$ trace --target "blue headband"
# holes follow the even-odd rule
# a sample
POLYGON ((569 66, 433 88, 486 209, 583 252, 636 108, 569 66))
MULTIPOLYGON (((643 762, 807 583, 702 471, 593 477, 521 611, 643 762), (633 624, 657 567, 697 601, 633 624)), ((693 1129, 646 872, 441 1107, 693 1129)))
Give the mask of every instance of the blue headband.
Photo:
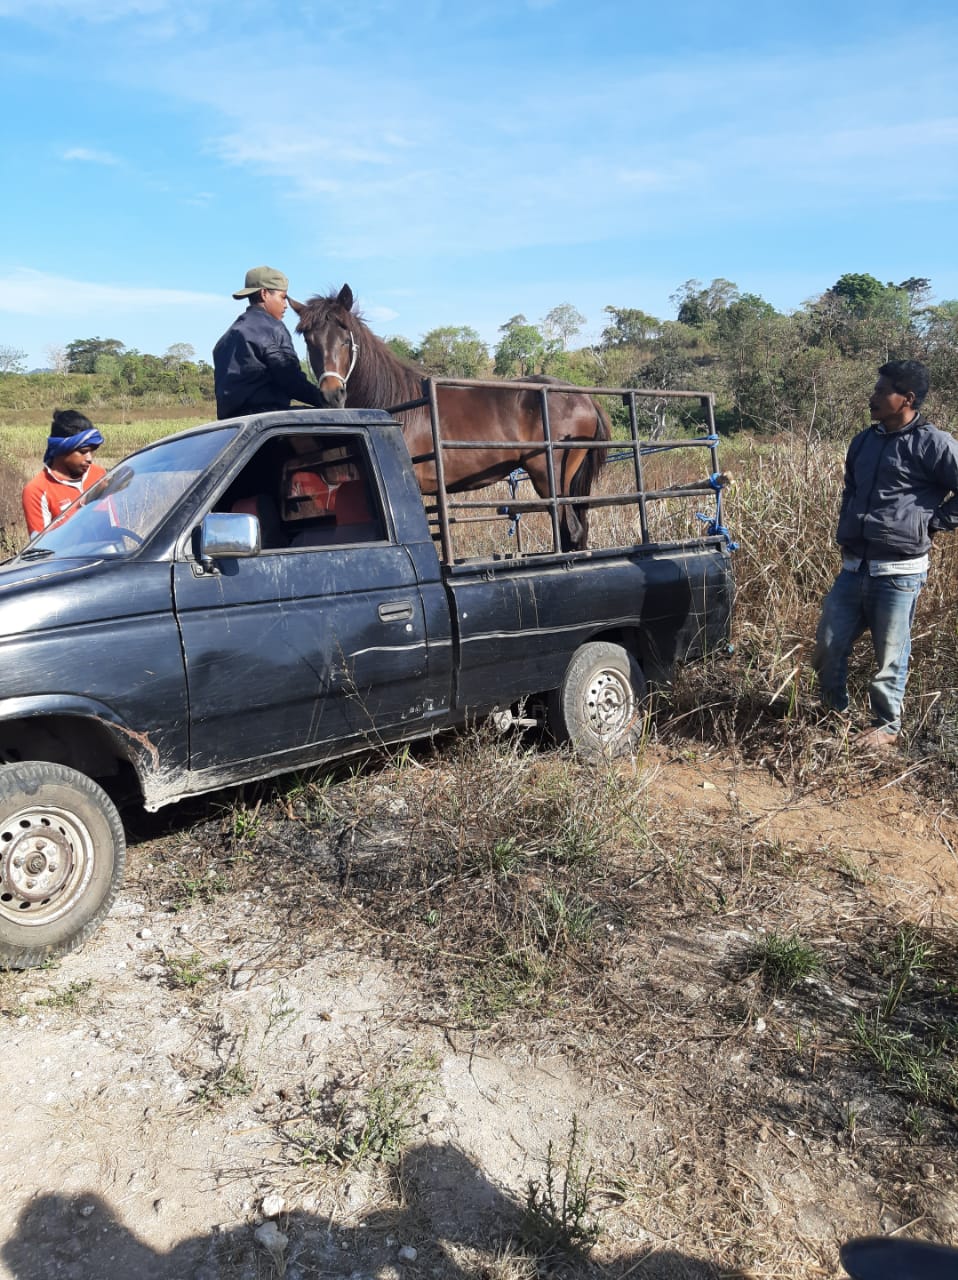
POLYGON ((98 447, 104 443, 104 438, 96 428, 91 428, 68 437, 48 437, 46 451, 44 455, 44 464, 49 465, 58 456, 69 453, 84 447, 98 447))

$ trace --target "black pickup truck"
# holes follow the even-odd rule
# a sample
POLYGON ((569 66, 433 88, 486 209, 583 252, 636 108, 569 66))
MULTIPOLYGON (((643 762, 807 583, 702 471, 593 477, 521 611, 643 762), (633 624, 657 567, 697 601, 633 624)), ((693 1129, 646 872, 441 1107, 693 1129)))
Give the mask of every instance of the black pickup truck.
POLYGON ((119 888, 125 857, 124 830, 114 798, 132 796, 149 811, 193 795, 307 766, 380 744, 419 736, 498 709, 542 704, 555 737, 594 751, 626 749, 638 729, 646 679, 667 677, 674 664, 721 648, 728 640, 732 587, 726 539, 714 532, 665 545, 636 537, 631 545, 577 552, 524 551, 444 561, 445 540, 431 526, 399 424, 380 410, 295 410, 198 427, 161 440, 126 459, 0 571, 0 966, 26 968, 77 947, 103 920, 119 888))

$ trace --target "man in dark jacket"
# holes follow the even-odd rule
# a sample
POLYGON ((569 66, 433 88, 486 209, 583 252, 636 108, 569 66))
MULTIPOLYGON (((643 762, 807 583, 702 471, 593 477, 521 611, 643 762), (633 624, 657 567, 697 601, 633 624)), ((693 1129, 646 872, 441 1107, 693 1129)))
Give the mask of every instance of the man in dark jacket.
POLYGON ((878 670, 869 687, 873 725, 857 742, 868 748, 889 748, 897 742, 901 729, 901 711, 911 649, 911 630, 918 596, 927 578, 931 540, 939 532, 958 528, 958 440, 926 421, 919 410, 930 386, 926 367, 910 359, 883 364, 869 403, 874 422, 852 440, 846 456, 844 485, 836 538, 842 552, 842 568, 823 604, 813 659, 824 705, 843 713, 848 707, 847 674, 849 653, 858 637, 870 630, 878 670))
POLYGON ((294 350, 291 336, 282 318, 287 308, 288 277, 273 268, 262 266, 247 271, 244 288, 232 294, 235 299, 249 298, 249 305, 216 344, 213 354, 218 419, 230 418, 254 413, 288 409, 293 398, 314 407, 338 407, 342 398, 336 390, 327 394, 306 377, 294 350))

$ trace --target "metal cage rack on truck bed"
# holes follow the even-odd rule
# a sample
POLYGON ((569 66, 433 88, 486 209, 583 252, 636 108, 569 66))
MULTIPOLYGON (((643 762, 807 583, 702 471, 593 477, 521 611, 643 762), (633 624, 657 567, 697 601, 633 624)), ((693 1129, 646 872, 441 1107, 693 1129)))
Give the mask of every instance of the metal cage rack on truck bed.
MULTIPOLYGON (((454 553, 452 526, 488 522, 504 515, 511 518, 517 556, 524 556, 519 518, 524 513, 547 512, 551 521, 552 553, 560 554, 560 520, 562 507, 580 505, 590 508, 635 506, 638 518, 638 534, 634 545, 666 547, 682 543, 654 540, 649 532, 649 504, 668 499, 712 495, 715 515, 695 514, 706 527, 702 538, 722 541, 731 550, 737 548, 723 522, 722 493, 731 479, 719 470, 713 393, 683 390, 595 387, 583 387, 562 383, 441 378, 423 378, 423 397, 389 407, 394 416, 418 409, 428 409, 433 441, 433 451, 414 455, 413 463, 435 463, 437 492, 426 499, 426 511, 434 539, 439 543, 443 561, 452 567, 463 560, 454 553), (513 439, 456 440, 444 439, 437 395, 438 387, 500 389, 533 391, 539 398, 543 440, 540 447, 513 439), (501 478, 510 482, 512 497, 504 503, 501 496, 473 497, 450 492, 445 481, 444 454, 458 450, 522 449, 529 453, 544 453, 549 491, 546 497, 517 497, 518 481, 526 475, 520 468, 501 478), (549 398, 571 392, 592 398, 598 404, 613 400, 626 407, 627 435, 606 440, 554 439, 550 423, 549 398), (556 490, 557 455, 566 450, 594 450, 603 452, 605 463, 629 463, 633 482, 613 494, 592 493, 585 496, 564 496, 556 490), (643 459, 655 454, 678 449, 707 450, 709 473, 699 480, 648 489, 643 459), (702 416, 698 435, 672 438, 660 436, 671 403, 697 403, 702 416), (651 404, 652 427, 646 434, 640 428, 640 404, 651 404)), ((589 549, 564 554, 591 555, 589 549)))

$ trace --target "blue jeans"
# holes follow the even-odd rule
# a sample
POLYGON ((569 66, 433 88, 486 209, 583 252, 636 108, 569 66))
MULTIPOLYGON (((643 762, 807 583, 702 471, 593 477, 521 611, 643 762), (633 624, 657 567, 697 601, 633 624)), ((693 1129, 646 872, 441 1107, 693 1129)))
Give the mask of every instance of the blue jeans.
POLYGON ((855 642, 866 630, 870 631, 878 669, 868 687, 874 726, 896 735, 901 729, 901 708, 907 678, 911 646, 911 630, 918 597, 926 580, 927 574, 869 576, 867 572, 854 572, 842 569, 823 603, 812 664, 818 675, 822 700, 826 706, 842 712, 848 708, 847 676, 849 655, 855 642))

